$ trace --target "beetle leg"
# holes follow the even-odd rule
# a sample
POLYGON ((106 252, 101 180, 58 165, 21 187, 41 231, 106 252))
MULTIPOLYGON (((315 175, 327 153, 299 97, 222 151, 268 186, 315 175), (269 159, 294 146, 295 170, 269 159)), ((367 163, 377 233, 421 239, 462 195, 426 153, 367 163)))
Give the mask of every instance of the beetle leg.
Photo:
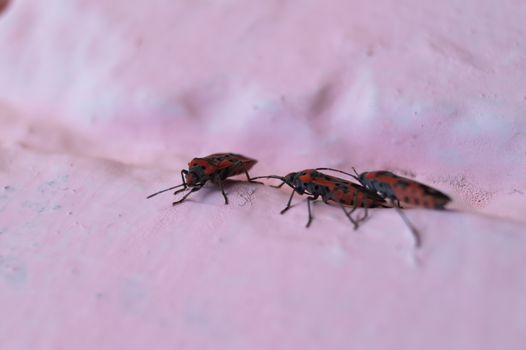
POLYGON ((340 207, 341 207, 345 214, 351 222, 353 224, 355 231, 358 227, 358 223, 352 218, 351 214, 356 208, 357 207, 352 207, 354 208, 350 210, 352 211, 347 212, 344 206, 340 202, 340 207))
POLYGON ((197 187, 195 187, 193 188, 179 200, 172 203, 173 207, 174 206, 183 202, 190 194, 199 190, 203 187, 201 186, 197 187))
POLYGON ((187 188, 188 187, 181 189, 180 189, 174 192, 173 194, 176 195, 181 192, 185 191, 187 188))
POLYGON ((185 175, 189 174, 188 173, 188 171, 184 169, 182 170, 181 171, 181 175, 183 188, 178 190, 174 192, 174 195, 176 195, 181 192, 185 191, 188 187, 187 183, 186 182, 185 175))
POLYGON ((366 220, 368 217, 368 208, 366 205, 364 208, 364 213, 363 217, 362 217, 356 221, 359 223, 366 220))
POLYGON ((276 188, 280 188, 285 184, 284 180, 281 184, 276 186, 277 185, 270 185, 270 187, 276 188))
POLYGON ((359 219, 352 219, 352 218, 351 214, 358 209, 358 192, 355 192, 353 198, 353 205, 352 209, 349 212, 349 217, 353 223, 354 225, 354 230, 357 230, 359 226, 359 222, 363 220, 359 219))
POLYGON ((226 194, 224 190, 223 181, 220 180, 219 183, 220 188, 223 196, 225 200, 225 205, 229 204, 227 195, 226 194))
POLYGON ((418 231, 411 223, 401 208, 398 199, 396 203, 392 200, 393 207, 401 217, 405 223, 407 225, 413 236, 414 240, 415 247, 418 248, 421 246, 421 237, 418 231))
POLYGON ((290 197, 289 198, 287 205, 280 213, 280 214, 284 214, 291 206, 291 202, 294 195, 295 194, 295 190, 293 190, 290 197))
POLYGON ((316 200, 318 197, 318 195, 310 197, 312 196, 307 197, 308 213, 308 221, 306 225, 307 229, 309 227, 312 221, 313 215, 312 217, 311 206, 311 201, 316 200))
MULTIPOLYGON (((368 217, 368 211, 369 207, 368 202, 369 199, 366 197, 364 197, 362 201, 362 206, 364 209, 364 215, 361 217, 356 219, 356 221, 358 224, 363 221, 365 221, 368 217)), ((357 200, 355 204, 357 208, 358 206, 357 200)), ((372 198, 371 200, 371 204, 373 202, 372 198)))
POLYGON ((262 182, 256 181, 255 181, 249 176, 248 171, 244 170, 246 171, 244 171, 248 181, 252 183, 263 184, 262 182))

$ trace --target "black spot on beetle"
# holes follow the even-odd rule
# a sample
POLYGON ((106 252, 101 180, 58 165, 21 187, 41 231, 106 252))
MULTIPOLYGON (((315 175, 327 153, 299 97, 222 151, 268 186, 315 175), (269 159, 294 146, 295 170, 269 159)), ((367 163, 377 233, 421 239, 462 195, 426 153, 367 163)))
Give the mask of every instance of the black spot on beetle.
POLYGON ((401 188, 403 189, 407 188, 410 184, 408 181, 401 179, 395 183, 395 187, 401 188))

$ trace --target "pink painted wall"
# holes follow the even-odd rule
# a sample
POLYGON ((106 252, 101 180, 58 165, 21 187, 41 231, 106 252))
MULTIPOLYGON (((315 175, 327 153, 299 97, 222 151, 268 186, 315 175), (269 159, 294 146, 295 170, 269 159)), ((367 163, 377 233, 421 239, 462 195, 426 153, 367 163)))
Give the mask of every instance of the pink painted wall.
POLYGON ((19 349, 523 349, 526 345, 526 223, 526 84, 526 3, 518 0, 490 1, 343 0, 235 1, 12 0, 0 15, 0 311, 0 349, 19 349), (260 160, 251 174, 281 173, 315 166, 391 170, 430 184, 454 197, 450 212, 411 210, 407 215, 423 234, 423 248, 415 252, 407 229, 395 212, 379 210, 356 232, 338 208, 315 204, 313 226, 306 231, 307 205, 301 201, 285 215, 278 215, 288 199, 288 191, 233 181, 226 187, 232 202, 228 207, 212 186, 194 195, 189 202, 172 209, 170 194, 145 201, 146 195, 180 181, 178 172, 191 158, 219 151, 236 151, 260 160))

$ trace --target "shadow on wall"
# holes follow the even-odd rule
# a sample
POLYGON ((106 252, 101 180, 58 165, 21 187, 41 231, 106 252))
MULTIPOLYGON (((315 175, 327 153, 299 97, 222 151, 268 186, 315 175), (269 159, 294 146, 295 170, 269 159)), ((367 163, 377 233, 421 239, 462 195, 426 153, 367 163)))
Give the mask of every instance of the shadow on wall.
POLYGON ((3 12, 7 9, 10 2, 10 0, 0 0, 0 15, 4 13, 3 12))

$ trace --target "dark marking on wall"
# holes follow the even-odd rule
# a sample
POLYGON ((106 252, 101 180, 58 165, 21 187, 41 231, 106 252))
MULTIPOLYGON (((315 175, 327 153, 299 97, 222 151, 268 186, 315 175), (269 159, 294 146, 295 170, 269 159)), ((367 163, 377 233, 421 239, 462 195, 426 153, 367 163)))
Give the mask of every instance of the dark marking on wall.
POLYGON ((21 286, 25 284, 28 278, 26 269, 23 263, 17 258, 13 256, 0 256, 0 282, 4 281, 3 282, 13 287, 21 286))
POLYGON ((252 203, 256 190, 253 188, 248 189, 250 190, 245 190, 239 191, 237 192, 240 198, 242 198, 243 202, 238 205, 241 207, 243 207, 248 204, 249 204, 251 207, 253 203, 252 203))
POLYGON ((16 190, 11 186, 8 185, 3 187, 3 191, 7 193, 13 192, 16 190))

